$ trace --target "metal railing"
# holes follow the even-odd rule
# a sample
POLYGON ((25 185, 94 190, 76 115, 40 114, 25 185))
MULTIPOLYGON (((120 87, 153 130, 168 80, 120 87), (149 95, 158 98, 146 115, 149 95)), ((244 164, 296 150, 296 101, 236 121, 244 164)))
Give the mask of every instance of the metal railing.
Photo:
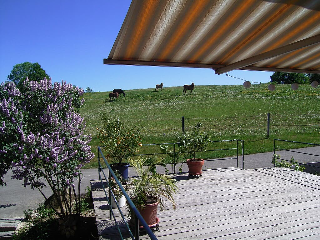
POLYGON ((237 165, 237 169, 239 166, 239 143, 241 143, 241 147, 242 165, 242 169, 244 169, 245 160, 244 157, 244 140, 234 139, 232 140, 221 140, 211 141, 212 143, 223 142, 236 142, 236 147, 232 148, 214 149, 210 150, 210 149, 207 150, 208 152, 213 151, 223 151, 236 150, 237 154, 236 153, 237 165))
POLYGON ((156 237, 135 206, 130 198, 119 180, 106 159, 103 154, 100 147, 98 147, 98 158, 99 170, 98 168, 99 175, 99 179, 102 185, 105 194, 109 204, 110 214, 110 220, 114 220, 115 225, 119 233, 119 235, 123 240, 123 234, 120 228, 119 223, 116 218, 115 214, 111 206, 111 197, 116 204, 120 214, 122 220, 125 224, 127 231, 132 239, 139 240, 139 221, 144 229, 151 239, 156 240, 156 237), (122 193, 125 197, 129 206, 133 213, 135 219, 134 224, 134 231, 132 232, 130 227, 124 214, 119 206, 116 198, 110 186, 110 180, 111 176, 113 178, 120 189, 122 193), (108 178, 105 173, 101 163, 101 158, 109 171, 108 178), (103 181, 107 182, 108 194, 103 182, 103 181))
MULTIPOLYGON (((245 160, 244 157, 244 140, 233 139, 231 140, 219 140, 209 141, 212 143, 219 143, 234 142, 237 144, 233 147, 227 148, 219 148, 213 149, 209 148, 204 152, 210 152, 225 151, 236 150, 236 155, 237 169, 239 166, 239 156, 241 155, 242 157, 242 169, 244 169, 245 160), (241 154, 240 152, 240 146, 241 148, 241 154)), ((154 146, 169 145, 173 145, 172 161, 171 163, 172 167, 172 171, 175 175, 176 173, 176 166, 179 162, 178 150, 177 150, 180 143, 176 142, 177 143, 158 143, 146 144, 142 144, 142 146, 154 146)), ((148 153, 136 154, 136 156, 149 156, 164 155, 168 155, 168 153, 160 152, 151 152, 153 153, 148 153)), ((198 153, 200 152, 195 152, 198 153)))

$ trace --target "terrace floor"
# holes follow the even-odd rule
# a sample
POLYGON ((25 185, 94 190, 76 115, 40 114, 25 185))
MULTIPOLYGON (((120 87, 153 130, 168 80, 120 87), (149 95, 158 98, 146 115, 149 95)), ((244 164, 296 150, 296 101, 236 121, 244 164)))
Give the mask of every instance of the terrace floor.
MULTIPOLYGON (((319 215, 320 205, 320 177, 312 174, 281 168, 262 168, 241 170, 236 168, 217 169, 204 171, 202 177, 189 179, 187 174, 176 175, 177 183, 179 190, 175 197, 177 206, 176 210, 170 208, 157 212, 160 221, 159 231, 154 232, 158 239, 320 239, 320 219, 319 215)), ((108 220, 109 213, 107 203, 103 198, 103 194, 97 182, 92 182, 93 198, 101 201, 95 201, 95 207, 98 229, 102 239, 119 239, 114 227, 114 223, 108 220)), ((148 235, 143 235, 140 239, 148 239, 148 235)))

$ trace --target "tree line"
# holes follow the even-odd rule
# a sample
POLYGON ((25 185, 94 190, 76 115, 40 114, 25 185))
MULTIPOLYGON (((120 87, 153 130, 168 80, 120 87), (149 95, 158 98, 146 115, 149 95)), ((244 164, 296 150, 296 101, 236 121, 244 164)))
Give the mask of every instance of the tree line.
POLYGON ((271 81, 271 82, 281 84, 290 84, 294 83, 303 84, 309 84, 313 82, 314 81, 318 81, 316 82, 320 83, 320 74, 313 74, 307 73, 309 74, 303 73, 295 73, 279 72, 275 72, 271 77, 270 75, 271 81))

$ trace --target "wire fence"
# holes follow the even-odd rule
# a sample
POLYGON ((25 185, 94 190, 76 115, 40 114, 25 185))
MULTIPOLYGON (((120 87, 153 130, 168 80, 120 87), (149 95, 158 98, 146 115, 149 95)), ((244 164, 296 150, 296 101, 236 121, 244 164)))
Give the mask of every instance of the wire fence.
MULTIPOLYGON (((182 171, 177 169, 177 164, 186 162, 187 153, 180 152, 179 145, 179 141, 174 143, 163 143, 143 144, 139 154, 136 154, 136 157, 142 156, 150 159, 146 162, 152 164, 156 163, 163 166, 171 165, 172 169, 171 173, 175 174, 179 171, 182 171)), ((194 157, 209 160, 219 158, 219 156, 230 156, 230 158, 224 158, 224 160, 231 159, 236 160, 236 166, 237 168, 241 166, 244 170, 244 140, 233 139, 231 140, 211 140, 206 150, 201 152, 196 152, 194 157)), ((170 173, 167 167, 165 172, 170 173)))
POLYGON ((196 124, 200 122, 202 123, 201 129, 206 132, 219 139, 225 139, 231 137, 239 138, 241 139, 245 136, 257 136, 282 135, 287 133, 296 134, 307 134, 318 133, 320 130, 319 118, 313 114, 290 114, 292 115, 277 113, 263 113, 259 114, 245 115, 224 116, 200 118, 194 117, 183 116, 179 118, 166 118, 165 130, 161 126, 160 120, 148 122, 148 128, 145 128, 143 134, 148 138, 146 139, 156 136, 163 139, 169 139, 175 135, 184 132, 191 131, 196 124))

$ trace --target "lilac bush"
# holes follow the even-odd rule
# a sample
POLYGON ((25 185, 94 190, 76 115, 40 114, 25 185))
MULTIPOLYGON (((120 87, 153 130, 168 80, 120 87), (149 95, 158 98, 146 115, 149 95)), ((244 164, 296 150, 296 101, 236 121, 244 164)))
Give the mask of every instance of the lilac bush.
POLYGON ((3 176, 4 176, 14 160, 22 156, 22 149, 19 143, 21 134, 23 131, 24 124, 23 123, 23 116, 22 111, 19 111, 19 104, 17 100, 20 99, 20 91, 18 90, 13 82, 8 82, 5 84, 1 84, 0 89, 0 140, 1 145, 0 152, 0 186, 5 184, 3 176))
POLYGON ((64 82, 51 84, 51 80, 44 79, 38 82, 25 79, 21 93, 16 87, 14 83, 10 82, 5 83, 0 86, 0 130, 1 144, 0 148, 1 168, 1 184, 4 184, 3 176, 11 165, 13 168, 14 177, 24 181, 24 185, 30 185, 32 189, 37 188, 42 192, 41 188, 47 185, 51 188, 59 206, 58 214, 65 215, 71 214, 73 210, 70 198, 71 192, 75 194, 74 185, 74 180, 81 174, 80 170, 84 164, 90 161, 94 156, 89 145, 91 137, 84 134, 85 124, 83 119, 79 114, 78 110, 83 104, 83 100, 81 97, 84 92, 80 89, 64 82))

